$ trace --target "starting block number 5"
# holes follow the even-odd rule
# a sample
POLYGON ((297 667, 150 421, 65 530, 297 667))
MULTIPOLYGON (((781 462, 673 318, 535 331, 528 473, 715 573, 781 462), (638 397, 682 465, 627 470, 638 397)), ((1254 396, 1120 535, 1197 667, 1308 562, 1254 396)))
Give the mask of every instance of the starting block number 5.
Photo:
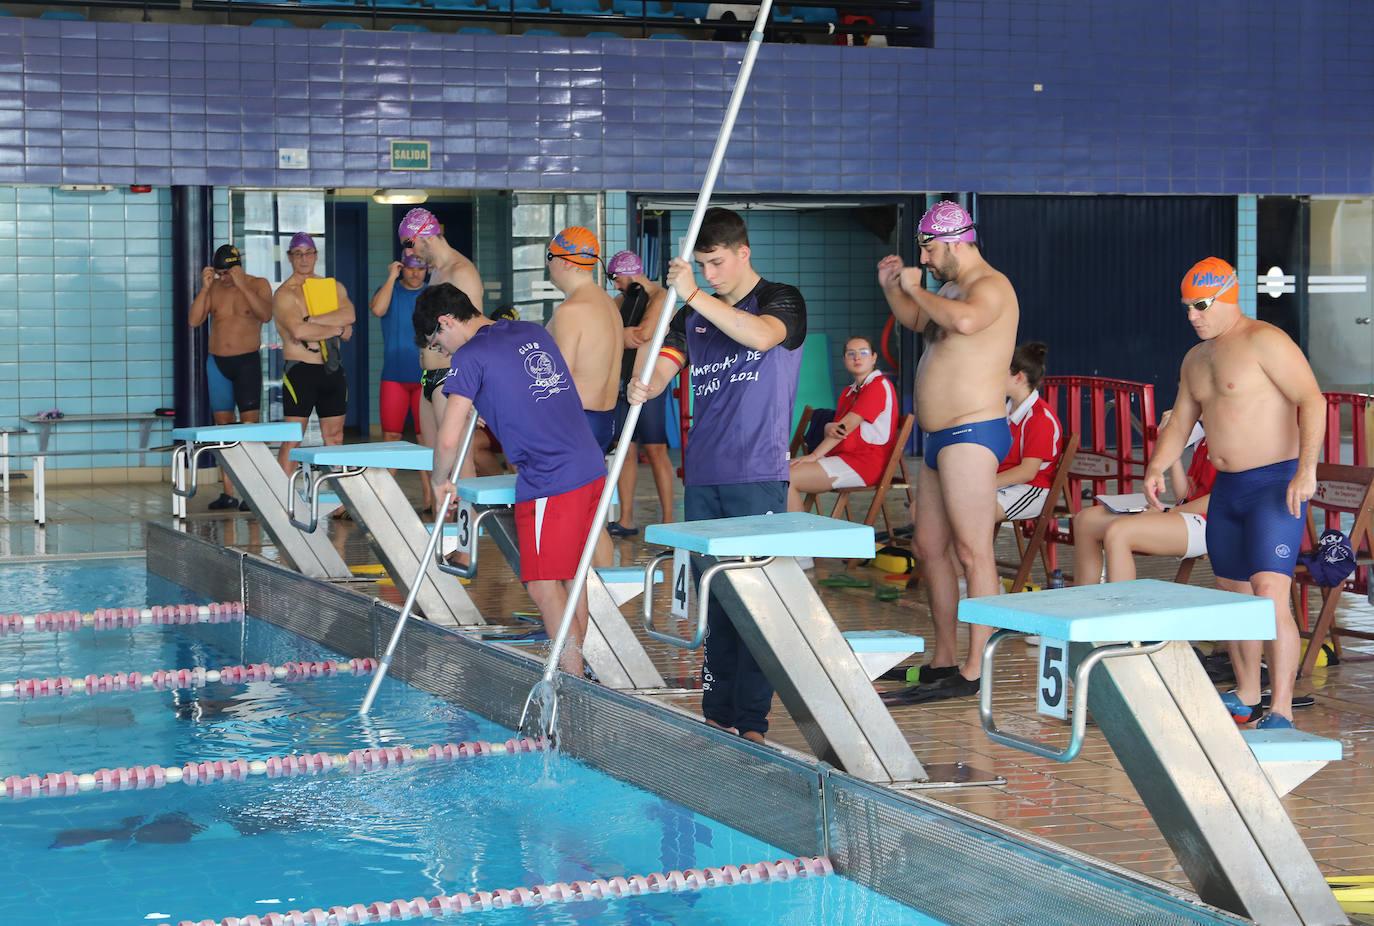
POLYGON ((686 549, 676 548, 674 552, 671 588, 671 604, 670 613, 673 617, 684 621, 688 619, 691 590, 690 552, 686 549))
POLYGON ((1042 637, 1037 676, 1037 712, 1062 720, 1067 718, 1067 642, 1042 637))
POLYGON ((471 503, 463 499, 459 499, 454 519, 456 530, 456 550, 460 553, 471 555, 474 544, 474 534, 473 527, 474 511, 471 503))

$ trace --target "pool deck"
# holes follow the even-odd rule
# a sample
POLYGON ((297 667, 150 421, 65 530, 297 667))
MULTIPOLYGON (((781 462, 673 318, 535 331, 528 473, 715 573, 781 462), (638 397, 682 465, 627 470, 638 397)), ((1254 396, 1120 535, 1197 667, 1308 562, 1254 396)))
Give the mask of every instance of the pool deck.
MULTIPOLYGON (((992 743, 981 730, 976 697, 894 710, 894 716, 924 764, 961 762, 1006 778, 1003 786, 926 791, 926 796, 1165 882, 1189 886, 1172 853, 1103 739, 1091 732, 1079 758, 1064 765, 992 743)), ((1374 875, 1374 643, 1346 638, 1341 665, 1317 669, 1312 678, 1299 680, 1297 691, 1316 695, 1316 705, 1296 712, 1295 722, 1305 731, 1341 740, 1345 754, 1282 800, 1325 875, 1374 875)), ((104 485, 49 488, 47 528, 33 525, 28 487, 22 482, 0 499, 0 563, 16 558, 118 553, 141 550, 143 521, 172 524, 169 490, 157 485, 104 485)), ((841 629, 897 629, 934 638, 923 592, 904 592, 896 601, 878 601, 870 589, 819 589, 841 629)), ((1035 714, 1031 680, 1037 649, 1012 641, 1002 647, 996 702, 1000 725, 1022 734, 1060 736, 1064 725, 1035 714)), ((219 493, 212 484, 190 503, 188 532, 273 559, 275 552, 250 514, 210 512, 204 506, 219 493)), ((482 556, 483 574, 468 590, 492 623, 511 623, 502 616, 534 608, 494 548, 482 556)), ((623 610, 670 685, 698 686, 699 656, 648 639, 639 630, 637 599, 623 610)), ((336 520, 327 529, 351 566, 376 562, 355 524, 336 520)), ((1338 613, 1338 625, 1374 630, 1374 608, 1361 598, 1347 594, 1338 613)), ((806 754, 806 741, 777 703, 769 739, 806 754)), ((615 542, 621 563, 643 563, 651 552, 638 537, 615 542)), ((1140 576, 1172 580, 1176 561, 1139 557, 1140 576)), ((642 466, 637 501, 642 516, 659 510, 647 466, 642 466)), ((700 696, 692 693, 654 696, 695 712, 700 696)), ((399 602, 394 586, 362 584, 360 590, 399 602)), ((1193 583, 1210 586, 1212 575, 1204 560, 1194 572, 1193 583)), ((819 578, 838 570, 838 563, 820 561, 813 575, 819 578)), ((889 513, 901 524, 900 502, 890 496, 889 513)), ((860 578, 882 580, 876 569, 854 570, 860 578)), ((414 478, 401 479, 407 494, 417 491, 414 478)), ((1063 566, 1072 570, 1072 550, 1063 550, 1063 566)), ((999 539, 1010 549, 1010 534, 1004 530, 999 539)))

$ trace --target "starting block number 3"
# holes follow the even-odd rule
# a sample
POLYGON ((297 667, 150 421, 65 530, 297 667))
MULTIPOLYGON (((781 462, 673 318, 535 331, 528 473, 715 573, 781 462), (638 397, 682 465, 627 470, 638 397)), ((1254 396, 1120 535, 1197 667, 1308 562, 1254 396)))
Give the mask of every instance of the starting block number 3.
POLYGON ((688 619, 691 582, 690 554, 687 549, 675 548, 673 560, 671 591, 671 605, 670 612, 673 617, 684 621, 688 619))
POLYGON ((1067 718, 1067 642, 1042 637, 1040 648, 1037 677, 1037 712, 1062 720, 1067 718))
POLYGON ((472 505, 468 500, 459 499, 454 519, 456 530, 456 548, 458 552, 470 555, 474 544, 474 535, 473 526, 474 513, 472 505))

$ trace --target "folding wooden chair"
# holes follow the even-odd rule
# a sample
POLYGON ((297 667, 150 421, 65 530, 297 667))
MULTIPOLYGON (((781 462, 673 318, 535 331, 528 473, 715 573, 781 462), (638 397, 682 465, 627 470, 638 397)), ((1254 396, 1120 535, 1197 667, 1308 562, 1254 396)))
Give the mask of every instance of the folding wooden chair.
MULTIPOLYGON (((902 488, 907 494, 909 504, 913 499, 913 491, 904 460, 904 449, 915 423, 915 414, 907 414, 900 422, 896 442, 879 481, 873 488, 874 494, 862 523, 875 527, 877 518, 881 512, 890 537, 894 529, 884 507, 886 495, 891 488, 902 488), (893 481, 899 475, 901 480, 893 481)), ((837 498, 829 513, 829 517, 851 519, 850 496, 852 492, 865 491, 870 487, 834 490, 837 498)), ((803 497, 803 511, 814 509, 821 514, 819 498, 822 493, 810 493, 803 497)))
MULTIPOLYGON (((1354 517, 1348 535, 1356 557, 1357 568, 1370 569, 1374 560, 1374 467, 1319 463, 1317 467, 1317 489, 1309 504, 1305 549, 1315 549, 1320 532, 1314 510, 1319 508, 1328 516, 1334 514, 1354 517)), ((1335 613, 1342 592, 1356 588, 1353 576, 1338 587, 1321 588, 1322 604, 1315 626, 1306 635, 1309 639, 1308 648, 1300 668, 1300 675, 1310 675, 1325 640, 1329 637, 1339 656, 1339 636, 1350 636, 1374 641, 1374 633, 1334 627, 1335 613)), ((1316 585, 1306 567, 1299 565, 1295 571, 1292 595, 1295 613, 1304 632, 1309 624, 1307 610, 1302 607, 1301 585, 1316 585)))
POLYGON ((1045 569, 1048 583, 1048 577, 1053 568, 1048 555, 1048 543, 1050 528, 1056 524, 1058 517, 1071 517, 1074 511, 1068 491, 1068 482, 1072 466, 1079 447, 1080 436, 1076 433, 1068 435, 1055 467, 1054 476, 1041 513, 1034 520, 1028 539, 1024 541, 1016 523, 1011 521, 1020 556, 1020 563, 998 562, 999 567, 1016 569, 1012 587, 1013 592, 1023 591, 1028 583, 1035 558, 1039 556, 1045 569))

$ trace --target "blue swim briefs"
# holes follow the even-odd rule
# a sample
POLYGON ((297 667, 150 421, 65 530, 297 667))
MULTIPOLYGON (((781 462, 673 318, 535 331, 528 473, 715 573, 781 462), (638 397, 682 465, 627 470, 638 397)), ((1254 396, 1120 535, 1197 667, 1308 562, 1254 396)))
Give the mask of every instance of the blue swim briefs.
POLYGON ((1274 572, 1292 577, 1305 525, 1306 503, 1301 517, 1295 519, 1287 509, 1287 487, 1296 472, 1298 462, 1294 459, 1239 472, 1220 472, 1213 487, 1208 508, 1206 534, 1207 550, 1215 576, 1235 581, 1248 581, 1258 572, 1274 572))
POLYGON ((924 440, 924 463, 933 470, 938 470, 937 460, 940 450, 947 446, 964 443, 975 443, 987 447, 994 455, 997 462, 1001 461, 1010 449, 1012 440, 1008 420, 1004 417, 965 424, 926 434, 924 440))

